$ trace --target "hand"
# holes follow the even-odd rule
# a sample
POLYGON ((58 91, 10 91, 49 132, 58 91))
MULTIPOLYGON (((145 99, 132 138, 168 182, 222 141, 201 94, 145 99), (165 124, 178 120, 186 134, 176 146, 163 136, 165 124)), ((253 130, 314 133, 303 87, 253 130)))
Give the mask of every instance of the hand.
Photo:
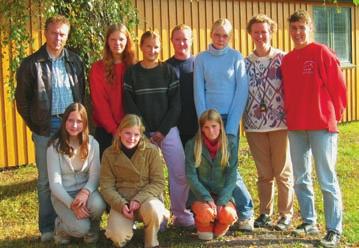
POLYGON ((72 201, 72 205, 74 205, 80 207, 85 207, 87 205, 87 201, 89 197, 89 193, 90 194, 88 190, 83 188, 84 189, 81 189, 79 193, 76 196, 73 202, 72 201))
POLYGON ((160 146, 162 141, 163 141, 164 137, 165 137, 161 132, 157 131, 158 132, 153 133, 150 139, 152 143, 156 144, 156 145, 160 146))
POLYGON ((80 207, 76 205, 72 204, 71 205, 71 209, 78 220, 79 219, 84 219, 90 217, 90 215, 89 211, 86 206, 80 207))
POLYGON ((217 216, 217 207, 215 203, 213 202, 215 201, 208 201, 207 203, 214 212, 214 215, 217 216))
POLYGON ((218 219, 218 217, 220 213, 224 207, 223 205, 219 205, 221 206, 217 206, 217 214, 216 218, 218 219))
POLYGON ((141 206, 141 205, 138 201, 134 200, 131 200, 129 207, 129 210, 133 212, 134 212, 140 208, 141 206))
POLYGON ((133 211, 131 211, 128 204, 125 204, 122 209, 122 213, 124 216, 126 218, 130 220, 133 220, 134 219, 134 215, 133 211))

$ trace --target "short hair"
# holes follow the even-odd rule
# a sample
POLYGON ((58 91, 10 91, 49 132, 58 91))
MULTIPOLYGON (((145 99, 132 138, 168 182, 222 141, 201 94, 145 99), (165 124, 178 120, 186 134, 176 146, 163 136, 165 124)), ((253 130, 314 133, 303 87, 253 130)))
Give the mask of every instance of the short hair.
POLYGON ((65 16, 61 15, 56 15, 48 18, 47 19, 45 23, 45 30, 47 30, 50 24, 54 23, 63 24, 67 25, 69 28, 70 31, 71 24, 70 26, 70 21, 65 16))
POLYGON ((297 22, 299 21, 303 21, 307 24, 311 25, 312 23, 312 19, 310 15, 307 11, 300 9, 296 11, 288 18, 289 23, 297 22))
POLYGON ((233 33, 232 32, 232 28, 233 30, 231 22, 227 19, 225 18, 221 18, 217 20, 213 23, 211 30, 211 34, 213 33, 214 29, 218 27, 218 26, 222 26, 228 33, 229 34, 233 33))
POLYGON ((181 24, 176 26, 172 29, 171 34, 171 39, 172 39, 175 32, 181 30, 188 30, 190 34, 190 35, 192 39, 192 31, 191 27, 185 24, 181 24))
POLYGON ((159 34, 156 32, 151 30, 147 30, 149 31, 144 32, 141 37, 140 42, 140 46, 142 46, 144 42, 144 40, 148 38, 157 39, 160 41, 161 41, 159 34))
POLYGON ((249 21, 247 25, 246 29, 249 34, 251 33, 251 28, 253 24, 258 23, 266 23, 270 26, 270 30, 272 34, 273 33, 277 31, 277 23, 271 19, 271 18, 264 14, 260 14, 253 16, 249 21))

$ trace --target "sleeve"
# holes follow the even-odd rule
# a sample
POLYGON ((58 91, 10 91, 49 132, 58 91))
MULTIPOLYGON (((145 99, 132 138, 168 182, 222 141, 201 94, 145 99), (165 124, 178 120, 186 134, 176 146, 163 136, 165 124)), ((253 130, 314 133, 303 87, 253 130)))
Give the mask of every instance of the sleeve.
POLYGON ((197 114, 199 118, 203 112, 207 109, 205 99, 205 81, 203 64, 202 57, 204 57, 200 55, 196 57, 194 64, 194 76, 193 89, 195 106, 197 114))
POLYGON ((154 147, 151 151, 151 153, 149 157, 148 155, 149 161, 146 161, 146 165, 148 165, 149 169, 149 176, 150 180, 148 184, 143 188, 134 196, 132 200, 136 200, 142 204, 145 200, 152 196, 153 197, 159 197, 163 192, 166 185, 164 174, 163 170, 165 166, 161 153, 159 149, 160 148, 154 147))
POLYGON ((236 85, 234 97, 228 114, 226 126, 226 133, 236 136, 238 135, 238 130, 240 122, 242 116, 247 103, 248 95, 249 94, 248 89, 248 79, 246 71, 245 64, 244 60, 240 54, 238 54, 238 57, 235 63, 235 72, 236 70, 235 85, 236 85))
POLYGON ((186 160, 185 161, 185 169, 187 181, 191 191, 194 195, 197 200, 205 202, 212 201, 213 201, 213 199, 210 193, 200 181, 198 177, 197 170, 195 166, 194 149, 193 142, 187 142, 185 149, 186 160))
POLYGON ((101 194, 106 202, 114 209, 119 212, 121 212, 124 205, 128 203, 128 202, 116 189, 116 177, 111 166, 111 162, 107 152, 105 151, 102 157, 100 173, 100 190, 101 194))
POLYGON ((159 127, 159 131, 164 135, 166 136, 171 128, 175 126, 177 122, 181 112, 180 86, 175 70, 170 65, 163 63, 162 66, 164 66, 168 73, 166 78, 169 82, 168 93, 168 97, 169 107, 159 127))
POLYGON ((99 184, 100 170, 100 162, 99 149, 99 145, 97 141, 93 138, 92 137, 90 146, 88 166, 89 166, 89 178, 87 182, 84 187, 85 188, 91 193, 97 189, 99 184))
POLYGON ((52 145, 48 147, 47 152, 47 166, 49 182, 50 187, 52 195, 55 197, 65 204, 69 209, 73 200, 73 199, 67 192, 63 186, 62 179, 62 175, 60 161, 59 156, 63 156, 58 153, 53 145, 52 145))
POLYGON ((34 125, 33 125, 30 117, 31 105, 33 94, 32 95, 33 89, 33 83, 36 79, 34 77, 31 72, 31 65, 29 60, 25 59, 21 64, 17 71, 16 75, 17 87, 16 85, 15 96, 16 104, 18 112, 21 116, 31 131, 34 131, 34 125))
POLYGON ((325 72, 324 81, 328 90, 330 96, 334 106, 336 119, 338 121, 340 121, 343 113, 347 105, 347 100, 346 87, 344 77, 340 67, 340 63, 337 58, 335 54, 327 49, 328 50, 323 49, 322 52, 323 62, 322 64, 325 68, 325 72))
POLYGON ((90 89, 90 94, 92 102, 93 109, 94 115, 96 122, 108 132, 113 134, 116 132, 117 126, 112 114, 110 106, 109 97, 106 93, 104 84, 106 83, 104 77, 103 68, 102 70, 103 64, 98 62, 93 64, 90 71, 89 75, 90 89))
POLYGON ((231 142, 229 146, 230 152, 229 162, 227 167, 225 169, 225 174, 224 172, 225 179, 225 183, 223 188, 219 194, 217 201, 218 206, 219 205, 226 205, 232 198, 233 192, 235 188, 236 184, 237 174, 237 163, 238 159, 236 146, 231 142))

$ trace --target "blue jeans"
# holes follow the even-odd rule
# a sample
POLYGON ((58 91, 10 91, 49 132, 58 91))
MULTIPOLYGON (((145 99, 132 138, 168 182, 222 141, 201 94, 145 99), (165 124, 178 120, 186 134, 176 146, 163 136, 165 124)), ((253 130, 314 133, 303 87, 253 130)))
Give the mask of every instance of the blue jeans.
MULTIPOLYGON (((244 183, 242 178, 238 170, 237 171, 237 177, 236 186, 233 192, 233 197, 235 201, 237 214, 240 221, 251 218, 253 214, 253 202, 250 194, 247 188, 244 183)), ((239 138, 236 136, 229 134, 228 136, 227 134, 228 140, 228 141, 232 141, 235 145, 236 147, 237 152, 238 150, 239 138)), ((221 116, 225 126, 226 125, 227 117, 227 115, 221 115, 221 116)))
POLYGON ((49 137, 43 136, 33 133, 32 134, 32 139, 34 143, 35 147, 35 159, 38 172, 38 179, 37 186, 39 206, 39 229, 41 233, 52 232, 54 231, 54 223, 56 216, 54 209, 51 202, 51 194, 49 186, 48 174, 47 167, 47 159, 46 155, 48 142, 51 136, 54 135, 60 126, 62 120, 57 118, 52 118, 51 123, 51 129, 49 137))
POLYGON ((324 201, 324 208, 326 224, 326 229, 341 233, 342 231, 342 202, 341 193, 335 170, 337 155, 337 133, 330 133, 325 130, 317 131, 289 131, 288 135, 290 143, 290 149, 293 167, 294 181, 294 187, 299 203, 303 222, 311 224, 315 224, 317 219, 315 208, 313 186, 311 174, 312 173, 311 156, 313 155, 316 173, 319 181, 324 201))

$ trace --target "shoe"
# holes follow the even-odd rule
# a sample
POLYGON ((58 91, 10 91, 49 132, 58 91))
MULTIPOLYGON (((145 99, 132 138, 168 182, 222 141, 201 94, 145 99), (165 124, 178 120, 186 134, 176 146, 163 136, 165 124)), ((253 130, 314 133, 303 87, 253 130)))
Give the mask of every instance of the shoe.
POLYGON ((252 232, 254 229, 254 221, 253 216, 249 218, 244 220, 238 220, 238 229, 241 231, 248 232, 252 232))
POLYGON ((257 228, 268 227, 272 225, 270 216, 267 214, 260 214, 260 215, 254 222, 254 227, 257 228))
POLYGON ((286 216, 282 216, 279 220, 274 227, 275 230, 280 231, 287 231, 289 227, 291 222, 291 218, 286 216))
POLYGON ((52 232, 45 232, 41 234, 41 242, 48 242, 52 240, 53 240, 54 236, 54 233, 52 232))
POLYGON ((340 241, 340 234, 336 233, 338 232, 333 231, 329 230, 331 231, 328 231, 324 238, 320 240, 320 244, 324 247, 337 247, 340 241))
POLYGON ((319 230, 316 225, 316 224, 303 223, 297 227, 292 233, 292 234, 296 236, 311 235, 315 235, 319 234, 319 230))
POLYGON ((213 233, 211 232, 197 232, 198 238, 201 240, 208 241, 213 239, 213 233))
POLYGON ((71 240, 70 240, 71 238, 61 227, 60 219, 57 217, 55 220, 55 233, 54 240, 55 244, 60 245, 65 245, 69 244, 71 240))

